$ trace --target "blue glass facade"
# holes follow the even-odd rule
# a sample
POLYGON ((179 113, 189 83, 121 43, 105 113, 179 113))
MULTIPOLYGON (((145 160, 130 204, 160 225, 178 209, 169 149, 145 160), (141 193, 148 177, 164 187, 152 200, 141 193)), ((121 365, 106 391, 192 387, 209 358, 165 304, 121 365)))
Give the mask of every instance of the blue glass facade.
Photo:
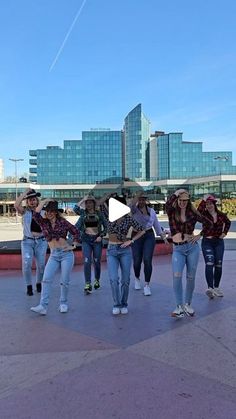
POLYGON ((31 169, 30 167, 30 181, 42 184, 91 184, 104 181, 106 178, 111 183, 121 182, 122 176, 122 131, 100 130, 82 131, 82 140, 68 140, 64 141, 64 148, 56 147, 48 147, 44 150, 30 150, 29 155, 36 158, 30 158, 31 169))
POLYGON ((150 122, 143 113, 141 103, 134 108, 130 111, 124 120, 124 131, 115 131, 107 129, 94 129, 82 132, 82 140, 66 140, 63 147, 49 146, 45 149, 30 150, 30 182, 38 183, 43 185, 47 184, 83 184, 88 185, 105 182, 116 184, 121 182, 125 179, 130 179, 135 182, 150 180, 181 179, 204 177, 215 175, 236 174, 236 166, 232 166, 232 151, 202 152, 202 142, 183 141, 181 133, 172 133, 166 134, 160 130, 150 136, 150 122))
POLYGON ((141 103, 132 110, 128 114, 125 119, 124 129, 125 141, 125 177, 129 178, 136 181, 146 180, 149 171, 148 164, 147 153, 150 131, 150 125, 149 121, 145 116, 142 111, 141 103))
POLYGON ((209 176, 219 174, 236 174, 236 166, 232 166, 232 152, 228 151, 206 152, 202 152, 202 142, 190 142, 182 140, 182 133, 171 133, 158 136, 156 142, 157 150, 156 179, 178 179, 196 177, 209 176))

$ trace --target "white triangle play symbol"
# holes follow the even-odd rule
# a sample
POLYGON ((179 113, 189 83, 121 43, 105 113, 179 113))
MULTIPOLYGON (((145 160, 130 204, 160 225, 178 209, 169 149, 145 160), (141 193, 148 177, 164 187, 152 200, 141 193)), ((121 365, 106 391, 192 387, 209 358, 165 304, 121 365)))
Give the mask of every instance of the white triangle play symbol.
POLYGON ((113 222, 125 215, 129 213, 130 213, 130 208, 117 200, 113 198, 110 198, 109 201, 109 221, 112 222, 113 222))

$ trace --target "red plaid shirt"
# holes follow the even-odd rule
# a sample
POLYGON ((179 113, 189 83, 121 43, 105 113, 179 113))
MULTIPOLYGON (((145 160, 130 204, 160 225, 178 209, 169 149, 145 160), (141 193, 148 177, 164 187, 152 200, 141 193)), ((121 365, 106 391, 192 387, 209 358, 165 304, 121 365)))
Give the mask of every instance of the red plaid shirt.
POLYGON ((210 236, 218 238, 220 237, 222 233, 227 234, 229 230, 231 223, 231 222, 227 216, 227 215, 217 209, 216 211, 217 213, 217 220, 215 223, 213 218, 210 214, 206 209, 205 201, 203 199, 198 206, 198 211, 207 219, 211 221, 210 225, 205 222, 203 222, 203 228, 201 234, 202 236, 206 237, 210 236))
POLYGON ((202 215, 198 213, 193 211, 191 208, 187 207, 186 210, 186 220, 187 221, 183 222, 180 220, 176 220, 176 210, 173 204, 177 201, 178 197, 174 194, 172 194, 168 199, 166 203, 165 209, 169 219, 169 224, 172 237, 173 236, 178 233, 181 233, 183 237, 184 235, 185 234, 192 235, 195 228, 195 224, 198 222, 202 223, 205 222, 207 226, 212 224, 212 222, 208 219, 207 219, 202 215))

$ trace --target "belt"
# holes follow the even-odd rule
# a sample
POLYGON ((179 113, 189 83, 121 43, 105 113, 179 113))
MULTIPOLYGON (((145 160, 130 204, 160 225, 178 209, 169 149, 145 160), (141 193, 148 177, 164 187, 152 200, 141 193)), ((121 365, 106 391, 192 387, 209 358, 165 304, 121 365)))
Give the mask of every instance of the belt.
POLYGON ((182 242, 176 243, 178 242, 174 242, 172 243, 176 246, 179 246, 189 243, 187 240, 182 242))
POLYGON ((152 231, 153 233, 153 228, 149 228, 151 229, 147 229, 145 232, 145 233, 150 232, 152 231))
POLYGON ((36 237, 32 237, 24 236, 24 239, 29 239, 34 240, 41 239, 45 239, 45 237, 43 236, 36 237))

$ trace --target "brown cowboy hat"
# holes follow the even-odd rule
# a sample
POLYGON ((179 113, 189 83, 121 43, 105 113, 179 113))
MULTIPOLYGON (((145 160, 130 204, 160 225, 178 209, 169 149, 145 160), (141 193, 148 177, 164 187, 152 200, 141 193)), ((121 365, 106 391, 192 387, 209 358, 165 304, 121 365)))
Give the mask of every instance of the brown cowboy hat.
POLYGON ((58 208, 58 202, 56 201, 51 201, 47 203, 43 208, 46 212, 50 211, 53 212, 57 212, 61 213, 65 212, 62 210, 64 209, 58 208))

